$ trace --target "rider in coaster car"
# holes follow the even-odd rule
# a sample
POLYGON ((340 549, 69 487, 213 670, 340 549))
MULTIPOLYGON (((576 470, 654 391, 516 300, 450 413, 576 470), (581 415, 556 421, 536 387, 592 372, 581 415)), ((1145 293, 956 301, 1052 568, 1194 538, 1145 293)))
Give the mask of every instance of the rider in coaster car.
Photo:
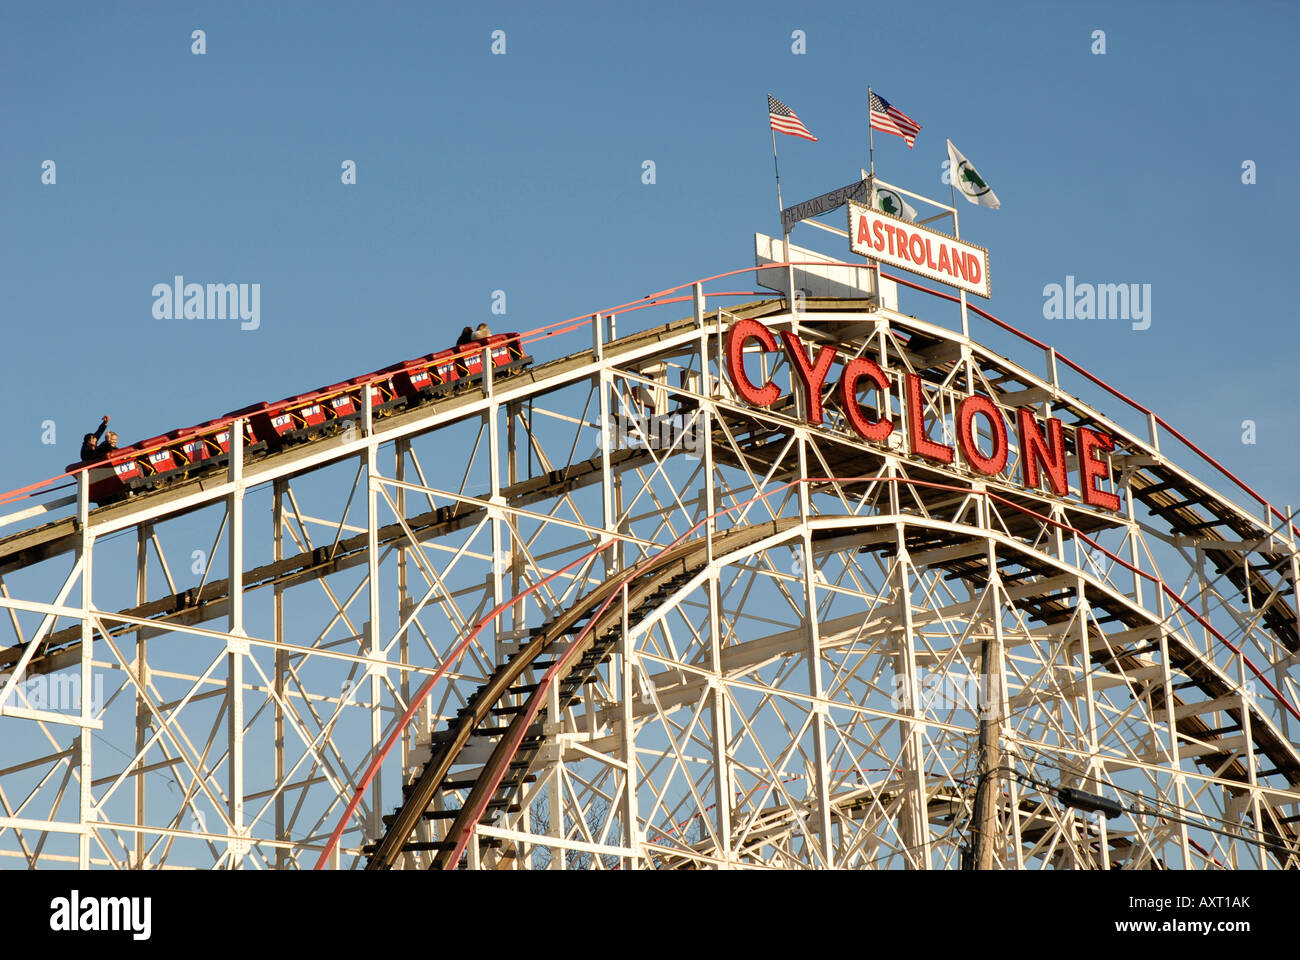
POLYGON ((98 450, 97 442, 106 430, 110 417, 105 414, 95 433, 88 433, 83 436, 83 442, 80 453, 80 461, 85 462, 95 459, 98 450))

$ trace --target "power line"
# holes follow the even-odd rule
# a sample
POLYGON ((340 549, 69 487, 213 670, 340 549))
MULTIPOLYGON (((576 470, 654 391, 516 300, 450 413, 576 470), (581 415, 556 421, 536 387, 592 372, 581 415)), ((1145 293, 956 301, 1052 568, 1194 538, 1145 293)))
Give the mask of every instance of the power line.
MULTIPOLYGON (((1213 816, 1160 797, 1150 797, 1137 791, 1108 782, 1109 787, 1117 792, 1136 798, 1140 805, 1132 807, 1113 801, 1121 813, 1131 817, 1153 816, 1210 832, 1236 841, 1251 842, 1245 835, 1241 825, 1229 820, 1213 816), (1213 821, 1224 825, 1227 830, 1202 821, 1213 821), (1180 814, 1200 817, 1201 821, 1188 819, 1180 814), (1163 811, 1160 807, 1170 808, 1163 811)), ((1009 767, 1001 767, 991 773, 1006 772, 1019 781, 1026 782, 1060 799, 1062 788, 1048 784, 1032 776, 1009 767)), ((1279 840, 1261 836, 1260 842, 1272 851, 1290 856, 1300 855, 1300 841, 1283 838, 1279 840)), ((1041 758, 1035 761, 1063 773, 1071 772, 1043 757, 1041 751, 1029 748, 1041 758)), ((1257 827, 1262 835, 1262 827, 1257 827)))

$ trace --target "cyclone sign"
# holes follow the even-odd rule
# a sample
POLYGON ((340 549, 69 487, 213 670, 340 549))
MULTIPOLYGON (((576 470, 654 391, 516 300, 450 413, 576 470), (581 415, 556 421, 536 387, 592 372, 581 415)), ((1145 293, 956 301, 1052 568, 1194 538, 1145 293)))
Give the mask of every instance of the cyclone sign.
POLYGON ((1042 424, 1032 408, 1023 406, 1006 411, 985 394, 969 393, 954 405, 955 445, 931 436, 926 414, 928 387, 921 375, 908 370, 889 371, 866 356, 841 355, 832 344, 807 344, 794 332, 782 331, 779 337, 758 319, 747 318, 734 321, 726 335, 725 360, 728 376, 739 397, 753 407, 771 406, 783 393, 773 378, 756 385, 745 371, 744 355, 755 347, 763 353, 784 352, 789 359, 792 387, 802 391, 806 421, 815 427, 824 424, 827 400, 834 404, 847 428, 872 444, 884 446, 897 428, 906 439, 909 454, 935 464, 952 466, 960 452, 961 464, 980 475, 1018 483, 1028 490, 1039 490, 1044 483, 1054 496, 1065 498, 1072 496, 1069 470, 1075 470, 1077 495, 1085 506, 1113 512, 1121 510, 1120 498, 1108 489, 1115 473, 1108 455, 1116 447, 1111 435, 1079 425, 1069 429, 1059 418, 1048 416, 1042 424), (841 369, 837 386, 828 391, 825 386, 838 362, 841 369), (1012 435, 1017 445, 1016 469, 1009 471, 1012 435), (897 397, 901 424, 888 415, 897 397), (859 394, 874 393, 874 405, 868 409, 859 394))
POLYGON ((985 298, 991 297, 988 267, 988 251, 984 248, 850 201, 848 205, 850 250, 855 254, 892 265, 927 278, 951 285, 985 298))

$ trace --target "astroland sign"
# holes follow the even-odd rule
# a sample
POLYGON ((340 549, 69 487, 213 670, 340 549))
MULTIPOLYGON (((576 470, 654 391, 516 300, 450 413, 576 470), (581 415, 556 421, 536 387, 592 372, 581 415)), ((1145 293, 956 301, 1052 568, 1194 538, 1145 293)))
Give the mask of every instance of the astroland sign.
POLYGON ((850 201, 848 205, 850 249, 853 253, 906 270, 986 298, 991 297, 988 264, 988 251, 983 248, 850 201))

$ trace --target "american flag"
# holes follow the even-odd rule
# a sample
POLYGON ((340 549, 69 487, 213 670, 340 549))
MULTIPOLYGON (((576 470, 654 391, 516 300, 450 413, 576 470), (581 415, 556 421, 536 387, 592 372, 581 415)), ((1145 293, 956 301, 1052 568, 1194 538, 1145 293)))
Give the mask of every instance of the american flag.
POLYGON ((817 142, 817 138, 811 134, 793 111, 786 105, 768 94, 770 126, 775 131, 817 142))
POLYGON ((921 128, 919 124, 875 93, 871 91, 869 99, 870 125, 872 129, 897 135, 905 139, 910 150, 913 146, 915 139, 921 128))

